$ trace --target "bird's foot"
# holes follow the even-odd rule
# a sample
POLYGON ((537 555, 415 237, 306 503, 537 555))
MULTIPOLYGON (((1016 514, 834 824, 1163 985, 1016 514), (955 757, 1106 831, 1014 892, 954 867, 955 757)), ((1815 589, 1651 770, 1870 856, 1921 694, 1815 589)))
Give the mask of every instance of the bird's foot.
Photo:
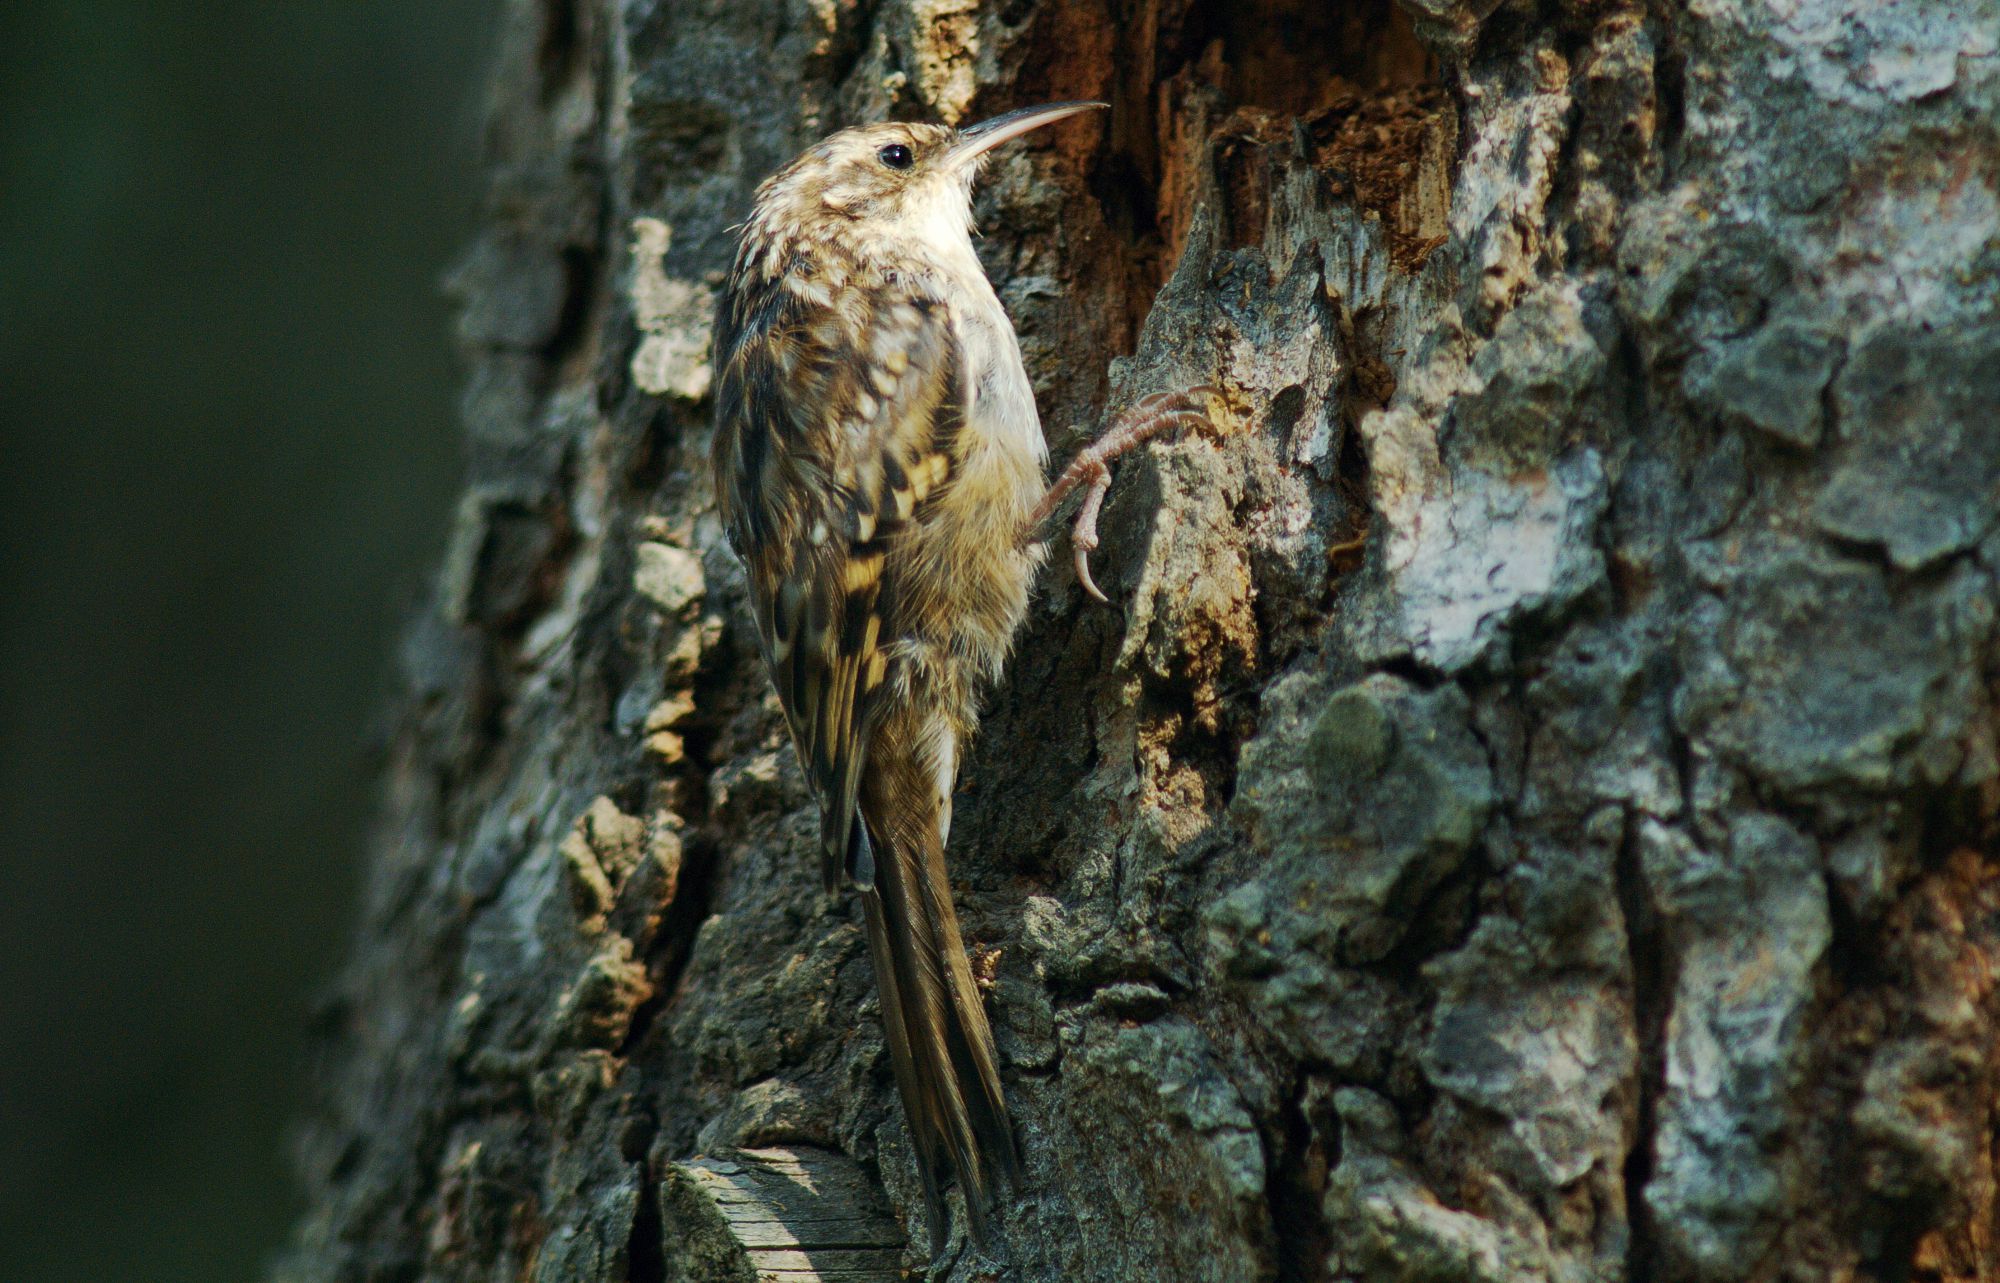
POLYGON ((1220 392, 1211 386, 1201 385, 1181 391, 1152 394, 1140 400, 1075 457, 1044 496, 1028 520, 1025 538, 1030 540, 1069 494, 1082 487, 1086 491, 1071 529, 1077 581, 1091 597, 1109 603, 1090 573, 1089 554, 1098 547, 1097 517, 1111 483, 1110 462, 1170 428, 1178 425, 1211 424, 1202 402, 1220 392))

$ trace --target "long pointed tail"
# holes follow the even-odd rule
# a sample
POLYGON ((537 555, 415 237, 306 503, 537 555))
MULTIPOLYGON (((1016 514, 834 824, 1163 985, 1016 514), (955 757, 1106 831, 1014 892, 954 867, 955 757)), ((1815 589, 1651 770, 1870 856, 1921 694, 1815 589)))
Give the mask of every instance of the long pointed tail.
POLYGON ((982 1244, 999 1182, 1017 1180, 1017 1160, 988 1021, 967 960, 952 900, 937 825, 911 822, 883 824, 873 835, 857 821, 855 835, 863 850, 854 867, 873 865, 873 878, 858 880, 887 1042, 925 1190, 934 1257, 943 1250, 948 1224, 939 1184, 947 1166, 964 1194, 972 1238, 982 1244))

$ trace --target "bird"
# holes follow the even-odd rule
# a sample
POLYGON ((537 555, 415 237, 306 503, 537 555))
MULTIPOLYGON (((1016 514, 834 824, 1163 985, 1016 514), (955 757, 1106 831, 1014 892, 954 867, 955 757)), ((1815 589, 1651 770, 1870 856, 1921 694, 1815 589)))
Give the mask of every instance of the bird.
POLYGON ((867 124, 832 133, 759 185, 718 304, 714 333, 715 427, 711 459, 719 517, 746 574, 757 645, 821 818, 821 877, 829 894, 851 888, 861 905, 889 1055, 923 1189, 935 1258, 948 1240, 942 1182, 957 1181, 973 1241, 984 1244, 1000 1187, 1019 1185, 1019 1159, 989 1024, 962 940, 945 863, 955 782, 986 689, 1001 676, 1046 549, 1032 534, 1071 489, 1089 487, 1077 528, 1079 580, 1097 595, 1085 563, 1111 455, 1188 411, 1183 398, 1152 399, 1050 489, 1045 482, 1048 449, 1014 330, 972 247, 971 190, 980 168, 1000 144, 1106 104, 1070 100, 1011 111, 965 129, 912 121, 867 124))

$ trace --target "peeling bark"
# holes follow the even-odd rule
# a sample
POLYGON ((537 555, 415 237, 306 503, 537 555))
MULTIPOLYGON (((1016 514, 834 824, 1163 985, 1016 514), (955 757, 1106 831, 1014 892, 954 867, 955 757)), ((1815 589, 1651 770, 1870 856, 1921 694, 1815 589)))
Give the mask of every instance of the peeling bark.
POLYGON ((741 583, 708 501, 707 307, 756 180, 842 123, 895 115, 961 121, 1041 99, 1104 97, 1114 111, 1002 157, 980 192, 981 254, 1014 318, 1059 459, 1112 410, 1162 388, 1219 386, 1218 432, 1155 442, 1119 469, 1095 566, 1119 610, 1089 606, 1057 557, 967 768, 950 852, 1022 1139, 1027 1177, 989 1258, 967 1249, 931 1265, 954 1280, 1998 1279, 2000 780, 1994 714, 2000 489, 2000 6, 1372 0, 1330 10, 1286 3, 513 0, 491 120, 494 184, 486 232, 461 269, 471 472, 433 604, 414 625, 365 922, 327 1028, 327 1080, 301 1152, 314 1205, 277 1277, 296 1280, 700 1278, 676 1189, 746 1147, 824 1150, 877 1189, 919 1245, 922 1213, 853 913, 816 889, 813 812, 754 653, 741 583))

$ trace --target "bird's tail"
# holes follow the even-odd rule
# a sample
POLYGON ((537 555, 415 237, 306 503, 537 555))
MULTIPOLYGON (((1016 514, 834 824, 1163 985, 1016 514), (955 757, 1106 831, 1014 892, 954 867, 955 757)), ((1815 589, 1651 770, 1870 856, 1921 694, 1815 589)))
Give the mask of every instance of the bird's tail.
POLYGON ((880 998, 885 1035, 925 1191, 934 1258, 943 1250, 948 1224, 939 1184, 947 1169, 957 1179, 967 1207, 970 1233, 976 1242, 986 1242, 987 1218, 1002 1180, 1012 1185, 1019 1175, 1012 1131, 1001 1088, 991 1032, 963 945, 944 864, 941 833, 931 818, 905 812, 884 824, 855 824, 855 838, 863 849, 852 866, 865 871, 872 862, 872 878, 857 878, 880 998))

